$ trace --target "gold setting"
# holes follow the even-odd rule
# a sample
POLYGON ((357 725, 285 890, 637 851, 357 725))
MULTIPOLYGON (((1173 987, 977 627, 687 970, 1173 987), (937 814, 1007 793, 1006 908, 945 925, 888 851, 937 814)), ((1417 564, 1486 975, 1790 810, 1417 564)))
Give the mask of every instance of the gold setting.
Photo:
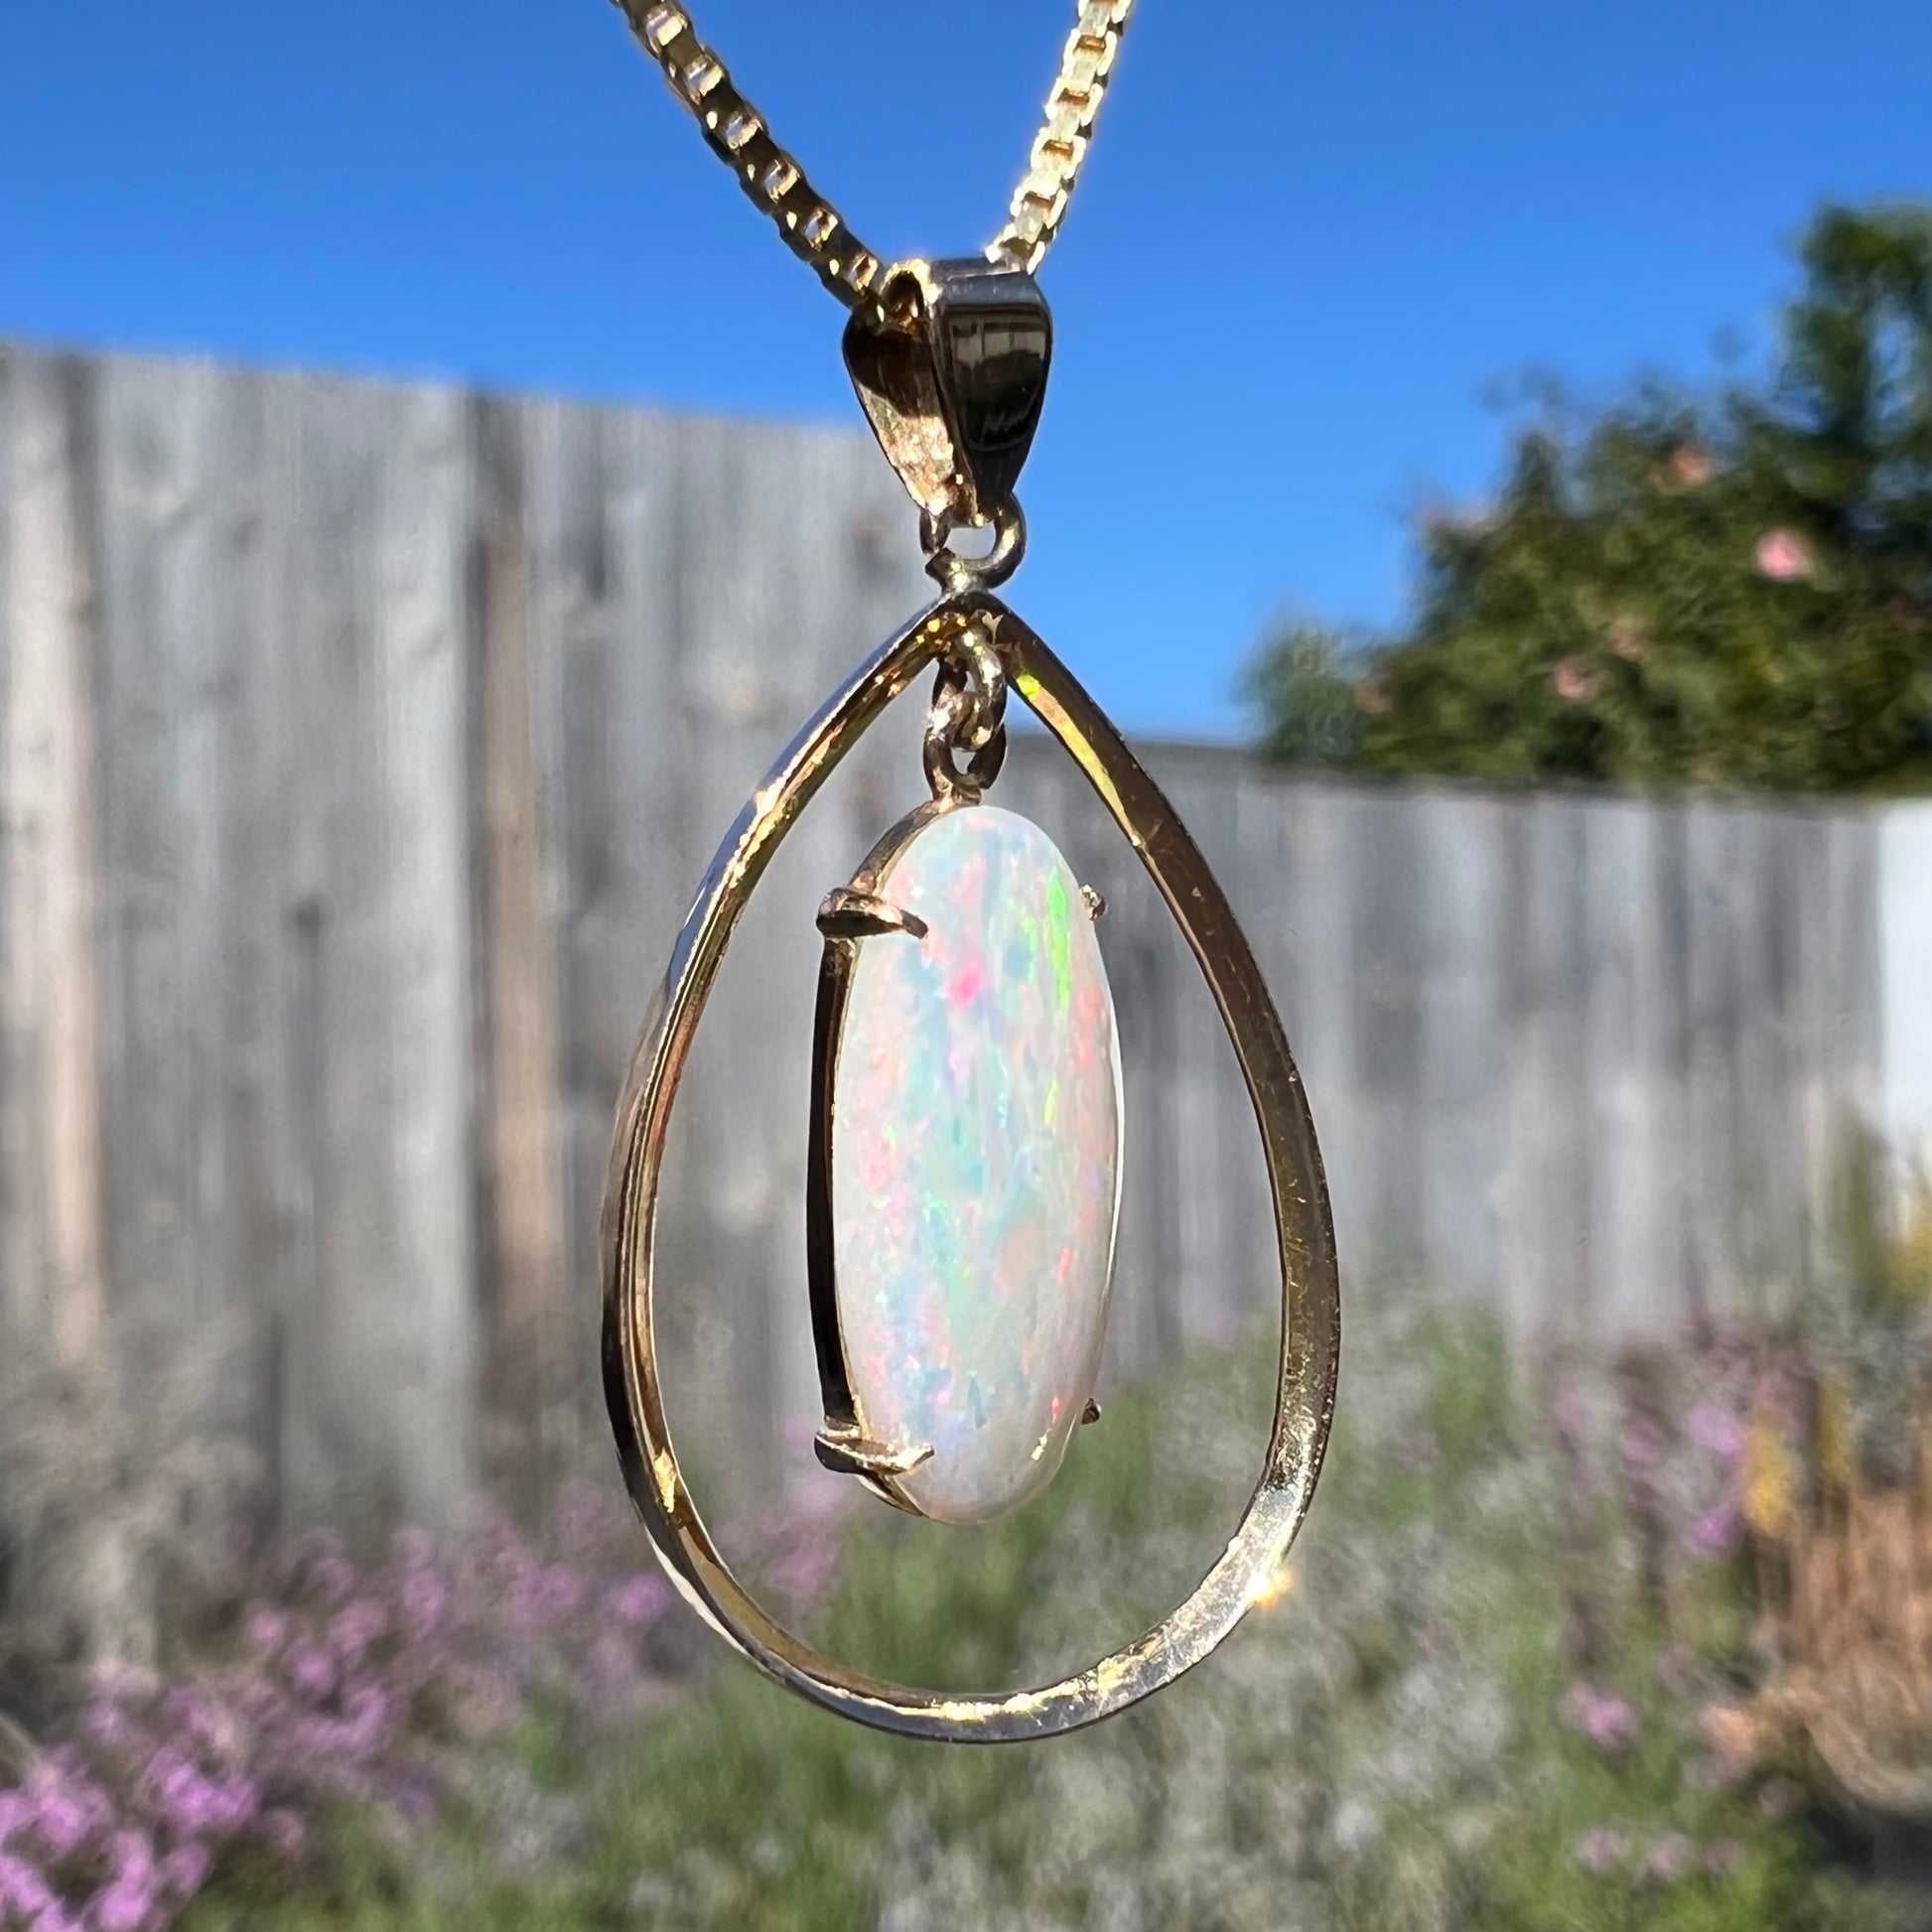
POLYGON ((826 939, 847 941, 887 933, 900 933, 923 939, 928 929, 923 919, 883 899, 871 891, 861 890, 856 885, 834 889, 822 902, 815 922, 826 939))
MULTIPOLYGON (((1275 1007, 1221 890, 1166 800, 1088 695, 1038 637, 988 592, 952 591, 866 660, 794 742, 728 833, 676 942, 665 982, 638 1040, 621 1106, 605 1207, 604 1382, 626 1483, 665 1570, 686 1599, 736 1648, 795 1692, 835 1713, 909 1736, 989 1743, 1038 1737, 1088 1725, 1128 1708, 1201 1661, 1225 1638, 1276 1573, 1304 1519, 1324 1452, 1333 1409, 1339 1341, 1339 1294, 1325 1181, 1306 1101, 1275 1007), (1081 1672, 1035 1689, 960 1696, 897 1687, 850 1671, 781 1628, 739 1585, 713 1543, 684 1481, 669 1435, 654 1346, 652 1238, 671 1108, 703 1009, 739 917, 778 845, 841 759, 923 667, 938 662, 942 692, 974 690, 950 663, 973 632, 996 654, 1001 675, 1076 761, 1141 859, 1192 950, 1229 1035, 1254 1107, 1270 1183, 1282 1277, 1283 1325, 1275 1416, 1258 1485, 1231 1540, 1191 1596, 1139 1640, 1081 1672)), ((921 1447, 869 1444, 850 1403, 842 1359, 828 1360, 815 1284, 813 1315, 827 1422, 817 1452, 887 1494, 921 1447)), ((934 780, 935 799, 888 834, 888 842, 978 795, 934 780)), ((836 1047, 822 997, 814 1040, 814 1067, 836 1047)), ((829 933, 822 975, 853 950, 860 936, 829 933)), ((978 704, 958 702, 945 743, 971 727, 978 704)))
POLYGON ((878 1496, 908 1513, 924 1515, 897 1478, 912 1471, 933 1453, 930 1444, 914 1448, 880 1444, 871 1438, 851 1383, 837 1296, 832 1201, 832 1148, 837 1071, 852 978, 862 940, 880 933, 916 929, 920 938, 928 928, 914 916, 887 906, 877 891, 897 860, 926 826, 937 818, 973 803, 956 789, 937 796, 905 816, 876 843, 849 885, 829 894, 816 923, 824 937, 814 1021, 806 1206, 806 1254, 809 1307, 825 1426, 814 1440, 819 1459, 827 1467, 859 1476, 878 1496), (899 921, 856 931, 845 917, 825 918, 835 904, 885 908, 899 921))

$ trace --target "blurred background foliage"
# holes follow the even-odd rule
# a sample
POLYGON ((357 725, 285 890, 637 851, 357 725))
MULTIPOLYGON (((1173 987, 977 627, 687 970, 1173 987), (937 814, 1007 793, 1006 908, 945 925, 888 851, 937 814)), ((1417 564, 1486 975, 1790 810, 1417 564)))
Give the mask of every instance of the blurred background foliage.
MULTIPOLYGON (((1873 1218, 1875 1146, 1847 1159, 1839 1278, 1816 1299, 1620 1351, 1511 1348, 1493 1317, 1389 1286, 1357 1300, 1336 1440, 1310 1531, 1222 1653, 1167 1695, 1097 1729, 1027 1750, 937 1750, 845 1725, 720 1656, 640 1559, 640 1538, 607 1492, 578 1495, 538 1539, 493 1516, 454 1544, 405 1535, 384 1551, 314 1536, 269 1554, 175 1630, 156 1668, 98 1672, 0 1774, 0 1924, 106 1932, 662 1926, 881 1932, 1272 1932, 1285 1925, 1404 1932, 1905 1927, 1924 1923, 1923 1822, 1932 1806, 1932 1222, 1873 1218)), ((1170 1560, 1222 1514, 1230 1479, 1250 1468, 1274 1351, 1257 1340, 1108 1402, 1105 1454, 1080 1454, 1036 1504, 984 1530, 936 1539, 867 1502, 772 1533, 763 1583, 831 1649, 907 1682, 1008 1683, 1128 1614, 1152 1617, 1170 1560)))
POLYGON ((1600 412, 1553 404, 1515 434, 1494 505, 1474 513, 1425 516, 1413 619, 1390 637, 1292 623, 1257 658, 1246 686, 1265 749, 1279 759, 1365 770, 1527 784, 1566 780, 1816 791, 1921 791, 1932 776, 1932 208, 1829 207, 1817 215, 1797 249, 1802 275, 1766 373, 1704 396, 1655 384, 1600 412))

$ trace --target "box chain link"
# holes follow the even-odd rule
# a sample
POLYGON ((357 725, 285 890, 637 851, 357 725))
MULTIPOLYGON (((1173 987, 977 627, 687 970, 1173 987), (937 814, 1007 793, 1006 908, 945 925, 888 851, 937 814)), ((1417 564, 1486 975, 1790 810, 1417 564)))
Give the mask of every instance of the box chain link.
MULTIPOLYGON (((708 145, 737 175, 746 194, 769 214, 786 244, 848 309, 871 298, 890 268, 860 240, 836 208, 815 192, 799 165, 772 138, 761 115, 739 92, 721 59, 700 40, 685 9, 648 0, 613 0, 678 96, 696 117, 708 145)), ((1134 0, 1098 0, 1080 7, 1023 176, 1012 197, 1008 220, 984 251, 996 266, 1035 271, 1059 231, 1091 135, 1134 0)))

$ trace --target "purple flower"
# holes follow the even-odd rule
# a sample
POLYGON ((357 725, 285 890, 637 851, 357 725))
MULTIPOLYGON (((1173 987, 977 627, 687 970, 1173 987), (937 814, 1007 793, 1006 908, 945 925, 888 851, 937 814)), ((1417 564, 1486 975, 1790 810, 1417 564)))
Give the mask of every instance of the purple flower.
POLYGON ((1726 1464, 1734 1463, 1742 1453, 1746 1441, 1746 1431, 1743 1423, 1736 1415, 1719 1405, 1707 1402, 1696 1405, 1686 1418, 1686 1434, 1694 1446, 1726 1464))
POLYGON ((387 1631, 388 1615, 381 1603, 370 1597, 361 1597, 350 1603, 337 1614, 330 1626, 330 1642, 338 1657, 351 1667, 365 1656, 367 1652, 387 1631))
POLYGON ((153 1806, 182 1838, 196 1838, 210 1833, 225 1835, 238 1831, 252 1821, 259 1808, 259 1794, 252 1781, 241 1775, 212 1779, 173 1747, 163 1747, 151 1761, 143 1782, 153 1806))
POLYGON ((158 1902, 156 1867, 151 1845, 140 1832, 116 1833, 113 1843, 113 1878, 91 1903, 90 1915, 99 1932, 142 1932, 154 1923, 158 1902))
POLYGON ((553 1564, 538 1570, 531 1580, 531 1595, 538 1615, 545 1623, 571 1615, 581 1606, 585 1593, 584 1580, 567 1565, 553 1564))
POLYGON ((29 1821, 33 1814, 33 1807, 24 1793, 17 1789, 0 1790, 0 1851, 4 1848, 16 1832, 29 1821))
POLYGON ((81 1718, 81 1732, 103 1750, 117 1756, 134 1753, 141 1741, 139 1729, 128 1713, 119 1703, 109 1699, 98 1699, 87 1706, 81 1718))
POLYGON ((389 1732, 394 1715, 394 1704, 389 1692, 379 1685, 369 1684, 357 1688, 347 1700, 345 1741, 355 1755, 365 1755, 373 1751, 389 1732))
POLYGON ((190 1841, 176 1847, 162 1862, 162 1875, 170 1891, 178 1898, 185 1901, 200 1892, 207 1880, 211 1867, 211 1856, 203 1843, 190 1841))
POLYGON ((1576 1858, 1585 1869, 1595 1874, 1605 1873, 1622 1862, 1628 1847, 1623 1833, 1611 1827, 1597 1827, 1583 1835, 1576 1846, 1576 1858))
POLYGON ((1634 1417, 1627 1422, 1620 1433, 1619 1448, 1626 1468, 1635 1473, 1647 1472, 1657 1467, 1662 1458, 1665 1446, 1662 1433, 1652 1421, 1643 1417, 1634 1417))
POLYGON ((648 1574, 639 1574, 625 1580, 612 1588, 606 1598, 606 1611, 617 1622, 629 1628, 638 1628, 652 1622, 669 1603, 669 1589, 660 1577, 648 1574))
POLYGON ((0 1853, 0 1904, 25 1917, 41 1912, 54 1900, 41 1869, 25 1860, 0 1853))
POLYGON ((86 1812, 69 1792, 57 1787, 42 1793, 34 1821, 41 1843, 53 1857, 62 1858, 73 1853, 87 1835, 88 1819, 86 1812))
POLYGON ((1686 1542, 1690 1550, 1697 1555, 1711 1557, 1731 1554, 1741 1545, 1745 1521, 1738 1503, 1734 1498, 1725 1500, 1697 1519, 1686 1532, 1686 1542))
POLYGON ((100 1932, 144 1932, 155 1923, 156 1893, 151 1880, 144 1879, 118 1880, 93 1899, 90 1909, 93 1920, 100 1932))
POLYGON ((412 1641, 420 1642, 435 1634, 444 1626, 450 1607, 450 1590, 440 1575, 430 1568, 412 1568, 404 1578, 400 1591, 401 1614, 404 1629, 412 1641))
POLYGON ((314 1702, 320 1702, 333 1694, 339 1681, 336 1660, 326 1648, 313 1644, 304 1644, 291 1653, 289 1664, 290 1682, 299 1695, 314 1702))
POLYGON ((279 1656, 289 1642, 293 1629, 291 1618, 282 1611, 269 1608, 258 1608, 249 1615, 245 1628, 245 1640, 250 1650, 267 1661, 279 1656))
POLYGON ((1622 1751, 1635 1739, 1637 1721, 1633 1708, 1619 1696, 1601 1694, 1587 1683, 1579 1682, 1571 1687, 1560 1704, 1559 1715, 1567 1725, 1587 1737, 1597 1748, 1610 1752, 1622 1751))
POLYGON ((1606 1697, 1597 1701, 1585 1726, 1587 1735, 1598 1748, 1608 1751, 1621 1751, 1634 1740, 1638 1724, 1632 1706, 1620 1698, 1606 1697))

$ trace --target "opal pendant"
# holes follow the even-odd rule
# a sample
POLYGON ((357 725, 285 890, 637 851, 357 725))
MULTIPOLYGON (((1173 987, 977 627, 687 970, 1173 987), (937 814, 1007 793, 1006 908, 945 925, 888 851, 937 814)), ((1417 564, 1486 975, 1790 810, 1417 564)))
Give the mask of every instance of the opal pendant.
POLYGON ((982 1741, 1036 1738, 1124 1710, 1202 1660, 1264 1594, 1306 1515, 1328 1436, 1338 1358, 1339 1297, 1326 1190, 1308 1108, 1273 1002, 1224 895, 1173 811, 1077 680, 994 591, 1019 563, 1026 529, 1011 491, 1037 421, 1052 331, 1032 276, 979 263, 913 262, 896 269, 847 330, 847 362, 878 435, 915 502, 938 600, 864 661, 800 734, 738 816, 699 891, 638 1042, 621 1106, 606 1199, 604 1366, 607 1396, 626 1483, 668 1576, 730 1644, 792 1690, 845 1717, 913 1736, 982 1741), (894 699, 925 669, 935 674, 922 758, 929 794, 823 902, 805 1227, 812 1329, 824 1416, 817 1460, 914 1516, 972 1526, 1024 1504, 1051 1480, 1085 1420, 1104 1344, 1120 1198, 1124 1108, 1115 1016, 1095 924, 1100 911, 1044 829, 986 801, 1005 755, 1007 697, 1016 694, 1087 777, 1173 918, 1225 1026, 1252 1102, 1271 1192, 1283 1299, 1275 1412, 1258 1484, 1238 1525, 1194 1592, 1143 1637, 1089 1667, 1034 1689, 963 1694, 896 1686, 856 1673, 785 1630, 740 1586, 704 1526, 671 1443, 654 1344, 654 1224, 671 1109, 708 996, 739 918, 780 844, 826 778, 894 699), (989 528, 992 548, 976 560, 950 548, 955 532, 989 528))
POLYGON ((1114 1008, 1095 932, 1098 897, 1081 888, 1054 843, 1031 821, 995 806, 950 801, 923 807, 883 839, 851 885, 828 900, 818 1028, 809 1257, 827 1419, 818 1453, 830 1466, 866 1476, 889 1500, 944 1522, 979 1522, 1028 1499, 1053 1476, 1078 1421, 1089 1412, 1104 1337, 1119 1200, 1122 1104, 1114 1008))

